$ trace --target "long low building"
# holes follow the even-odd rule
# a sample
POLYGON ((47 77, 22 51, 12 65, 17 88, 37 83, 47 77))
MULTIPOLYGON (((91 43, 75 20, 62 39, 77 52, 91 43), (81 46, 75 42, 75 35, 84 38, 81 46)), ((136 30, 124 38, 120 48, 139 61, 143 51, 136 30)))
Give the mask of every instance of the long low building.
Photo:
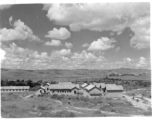
POLYGON ((31 87, 27 86, 2 86, 0 90, 2 91, 0 92, 24 92, 29 91, 29 88, 31 87))
POLYGON ((123 89, 122 85, 108 84, 106 84, 106 97, 113 97, 111 98, 116 97, 122 97, 123 95, 123 89))
POLYGON ((70 82, 60 82, 57 84, 53 84, 47 83, 43 84, 39 90, 36 92, 40 94, 46 93, 50 93, 51 95, 55 94, 60 95, 80 95, 91 98, 102 97, 122 97, 123 89, 124 88, 120 85, 113 84, 97 83, 85 83, 80 85, 78 84, 74 84, 70 82))
POLYGON ((63 95, 61 94, 68 95, 74 95, 78 94, 79 89, 79 85, 77 84, 73 84, 70 82, 60 82, 57 84, 50 84, 49 86, 50 94, 54 94, 63 95))

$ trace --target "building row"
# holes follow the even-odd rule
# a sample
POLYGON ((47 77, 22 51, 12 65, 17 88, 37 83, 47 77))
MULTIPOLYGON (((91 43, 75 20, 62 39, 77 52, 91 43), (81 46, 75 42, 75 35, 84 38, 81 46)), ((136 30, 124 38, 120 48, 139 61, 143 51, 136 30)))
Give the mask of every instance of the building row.
POLYGON ((52 95, 54 94, 61 95, 67 95, 78 96, 82 96, 91 98, 96 97, 122 97, 123 89, 122 85, 111 84, 99 83, 88 83, 78 84, 74 84, 70 82, 60 82, 57 84, 53 84, 47 83, 40 87, 42 88, 38 89, 37 94, 46 93, 48 93, 52 95))
MULTIPOLYGON (((36 96, 42 95, 46 93, 53 95, 55 94, 60 95, 65 95, 78 96, 82 96, 91 98, 98 97, 122 97, 123 89, 122 85, 111 84, 99 83, 88 83, 78 84, 74 84, 70 82, 59 82, 58 84, 54 84, 46 83, 38 87, 37 88, 35 94, 36 96)), ((5 87, 1 87, 1 92, 24 92, 29 91, 30 86, 3 86, 5 87)))

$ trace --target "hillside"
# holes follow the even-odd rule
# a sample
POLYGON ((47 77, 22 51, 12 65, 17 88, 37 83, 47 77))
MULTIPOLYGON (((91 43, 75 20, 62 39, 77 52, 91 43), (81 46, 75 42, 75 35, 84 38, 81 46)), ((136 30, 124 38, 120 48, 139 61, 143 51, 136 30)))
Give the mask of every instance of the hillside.
POLYGON ((22 80, 22 79, 26 80, 30 79, 34 81, 42 80, 45 81, 68 81, 85 80, 90 80, 93 78, 103 78, 107 76, 109 76, 109 78, 118 78, 124 80, 151 80, 151 72, 150 70, 136 69, 120 68, 120 69, 102 70, 89 70, 85 69, 67 70, 68 69, 62 70, 57 69, 41 70, 30 70, 12 69, 1 69, 1 79, 6 80, 4 79, 13 80, 19 79, 22 80), (110 76, 108 75, 112 73, 116 73, 124 75, 122 76, 110 76), (128 75, 130 74, 136 74, 134 75, 128 75))

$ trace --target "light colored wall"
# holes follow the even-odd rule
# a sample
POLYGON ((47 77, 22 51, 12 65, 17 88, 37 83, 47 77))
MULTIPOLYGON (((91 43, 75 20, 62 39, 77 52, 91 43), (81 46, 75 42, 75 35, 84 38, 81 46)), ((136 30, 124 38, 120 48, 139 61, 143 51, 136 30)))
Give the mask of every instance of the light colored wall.
POLYGON ((82 92, 83 90, 83 96, 86 97, 90 97, 90 95, 87 91, 83 89, 82 92))
POLYGON ((77 94, 78 90, 79 91, 78 89, 74 89, 71 91, 71 95, 75 96, 76 95, 78 95, 74 93, 75 90, 77 94))
POLYGON ((0 91, 4 93, 17 92, 23 92, 30 91, 28 89, 24 89, 20 90, 13 89, 9 90, 7 88, 7 92, 6 89, 4 91, 3 89, 1 90, 0 91))
POLYGON ((67 91, 65 92, 64 90, 62 91, 61 89, 61 92, 58 92, 58 91, 54 90, 54 93, 53 90, 50 91, 50 93, 52 96, 53 94, 57 94, 57 95, 73 95, 73 93, 72 92, 67 92, 67 91), (64 91, 64 92, 63 91, 64 91))
POLYGON ((123 93, 122 95, 122 92, 114 92, 112 93, 106 93, 106 97, 122 97, 123 93))
POLYGON ((102 92, 96 88, 92 90, 88 93, 91 94, 101 94, 102 92))

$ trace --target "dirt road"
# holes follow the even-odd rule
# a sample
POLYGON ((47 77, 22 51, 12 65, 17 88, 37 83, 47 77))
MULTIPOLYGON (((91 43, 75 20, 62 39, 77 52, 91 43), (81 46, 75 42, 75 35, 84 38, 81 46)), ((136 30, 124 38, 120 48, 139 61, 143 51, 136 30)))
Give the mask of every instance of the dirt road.
POLYGON ((131 103, 132 103, 133 106, 140 108, 146 111, 147 111, 150 106, 150 104, 147 104, 143 103, 143 100, 135 101, 137 100, 133 99, 132 100, 133 96, 124 95, 127 101, 131 103))

